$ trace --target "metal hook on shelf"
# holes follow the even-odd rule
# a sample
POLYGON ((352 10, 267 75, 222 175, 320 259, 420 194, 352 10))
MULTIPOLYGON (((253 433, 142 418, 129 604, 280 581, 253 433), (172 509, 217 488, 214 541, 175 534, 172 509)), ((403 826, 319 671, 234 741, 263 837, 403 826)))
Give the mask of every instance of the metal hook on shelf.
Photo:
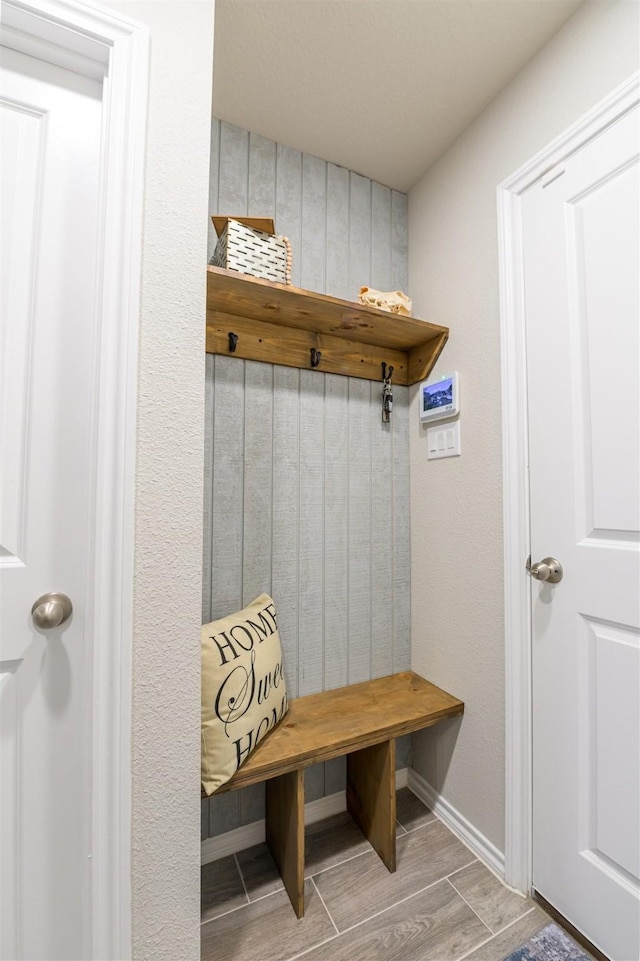
POLYGON ((321 352, 314 347, 310 347, 310 360, 312 368, 316 368, 319 366, 321 359, 321 352))
POLYGON ((235 352, 239 338, 237 334, 233 332, 228 332, 229 350, 232 354, 235 352))
POLYGON ((382 397, 382 419, 383 423, 389 423, 393 405, 393 396, 391 384, 391 379, 394 369, 392 365, 387 368, 386 362, 382 362, 382 378, 383 382, 382 397))

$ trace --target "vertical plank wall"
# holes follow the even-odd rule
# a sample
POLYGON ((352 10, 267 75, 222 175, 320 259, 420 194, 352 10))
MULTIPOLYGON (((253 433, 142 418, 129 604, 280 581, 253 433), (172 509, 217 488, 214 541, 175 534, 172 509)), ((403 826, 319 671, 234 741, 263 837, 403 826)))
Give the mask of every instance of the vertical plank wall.
MULTIPOLYGON (((395 388, 391 425, 382 425, 380 383, 207 354, 204 541, 203 623, 237 610, 265 590, 276 602, 289 696, 307 694, 410 668, 409 466, 408 388, 395 388)), ((212 126, 210 214, 274 216, 277 231, 290 237, 293 249, 292 284, 355 301, 360 285, 407 290, 407 196, 349 171, 214 119, 212 126)), ((264 817, 263 784, 202 802, 202 838, 211 837, 264 817)), ((307 769, 307 801, 344 789, 344 758, 307 769)), ((408 764, 409 739, 398 743, 400 766, 408 764)), ((210 228, 210 256, 216 233, 210 228)))

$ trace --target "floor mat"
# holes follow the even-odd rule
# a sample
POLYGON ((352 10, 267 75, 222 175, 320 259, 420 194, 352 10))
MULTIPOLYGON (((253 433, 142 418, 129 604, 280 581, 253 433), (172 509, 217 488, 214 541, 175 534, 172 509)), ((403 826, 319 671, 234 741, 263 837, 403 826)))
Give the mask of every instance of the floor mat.
POLYGON ((556 924, 551 923, 510 954, 503 961, 590 961, 590 957, 563 931, 556 924))

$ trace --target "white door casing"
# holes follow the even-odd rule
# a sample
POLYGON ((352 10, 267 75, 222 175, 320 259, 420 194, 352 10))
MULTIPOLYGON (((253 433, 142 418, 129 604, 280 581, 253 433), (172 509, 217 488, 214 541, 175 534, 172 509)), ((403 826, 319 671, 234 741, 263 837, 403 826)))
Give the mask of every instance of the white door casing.
POLYGON ((612 958, 636 957, 639 948, 638 853, 638 753, 639 624, 638 417, 638 132, 638 77, 633 78, 502 186, 500 193, 505 470, 505 545, 507 665, 507 881, 526 891, 532 884, 612 958), (554 586, 527 583, 522 562, 531 550, 534 561, 556 554, 566 567, 565 580, 554 586))
POLYGON ((1 802, 2 957, 65 956, 120 958, 130 956, 130 713, 136 368, 148 42, 147 30, 88 4, 59 0, 3 0, 1 21, 3 157, 3 265, 4 271, 2 333, 2 495, 0 499, 0 570, 3 622, 0 638, 1 802), (29 611, 38 591, 27 579, 33 574, 42 591, 61 590, 73 595, 75 610, 69 624, 44 636, 33 629, 29 611), (62 502, 67 491, 76 500, 72 513, 62 502), (33 538, 36 527, 49 534, 45 544, 33 538))

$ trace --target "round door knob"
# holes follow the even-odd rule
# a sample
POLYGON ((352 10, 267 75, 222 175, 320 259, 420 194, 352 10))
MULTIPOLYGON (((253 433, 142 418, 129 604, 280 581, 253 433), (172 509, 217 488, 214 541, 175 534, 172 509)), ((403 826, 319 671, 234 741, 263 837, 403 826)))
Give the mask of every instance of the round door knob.
POLYGON ((529 559, 526 569, 531 576, 538 580, 550 583, 557 583, 562 580, 563 574, 563 567, 559 560, 552 557, 548 557, 535 564, 531 564, 529 559))
POLYGON ((73 609, 71 600, 64 594, 56 592, 50 592, 40 597, 34 602, 31 612, 34 624, 41 630, 48 630, 59 626, 69 619, 73 609))

